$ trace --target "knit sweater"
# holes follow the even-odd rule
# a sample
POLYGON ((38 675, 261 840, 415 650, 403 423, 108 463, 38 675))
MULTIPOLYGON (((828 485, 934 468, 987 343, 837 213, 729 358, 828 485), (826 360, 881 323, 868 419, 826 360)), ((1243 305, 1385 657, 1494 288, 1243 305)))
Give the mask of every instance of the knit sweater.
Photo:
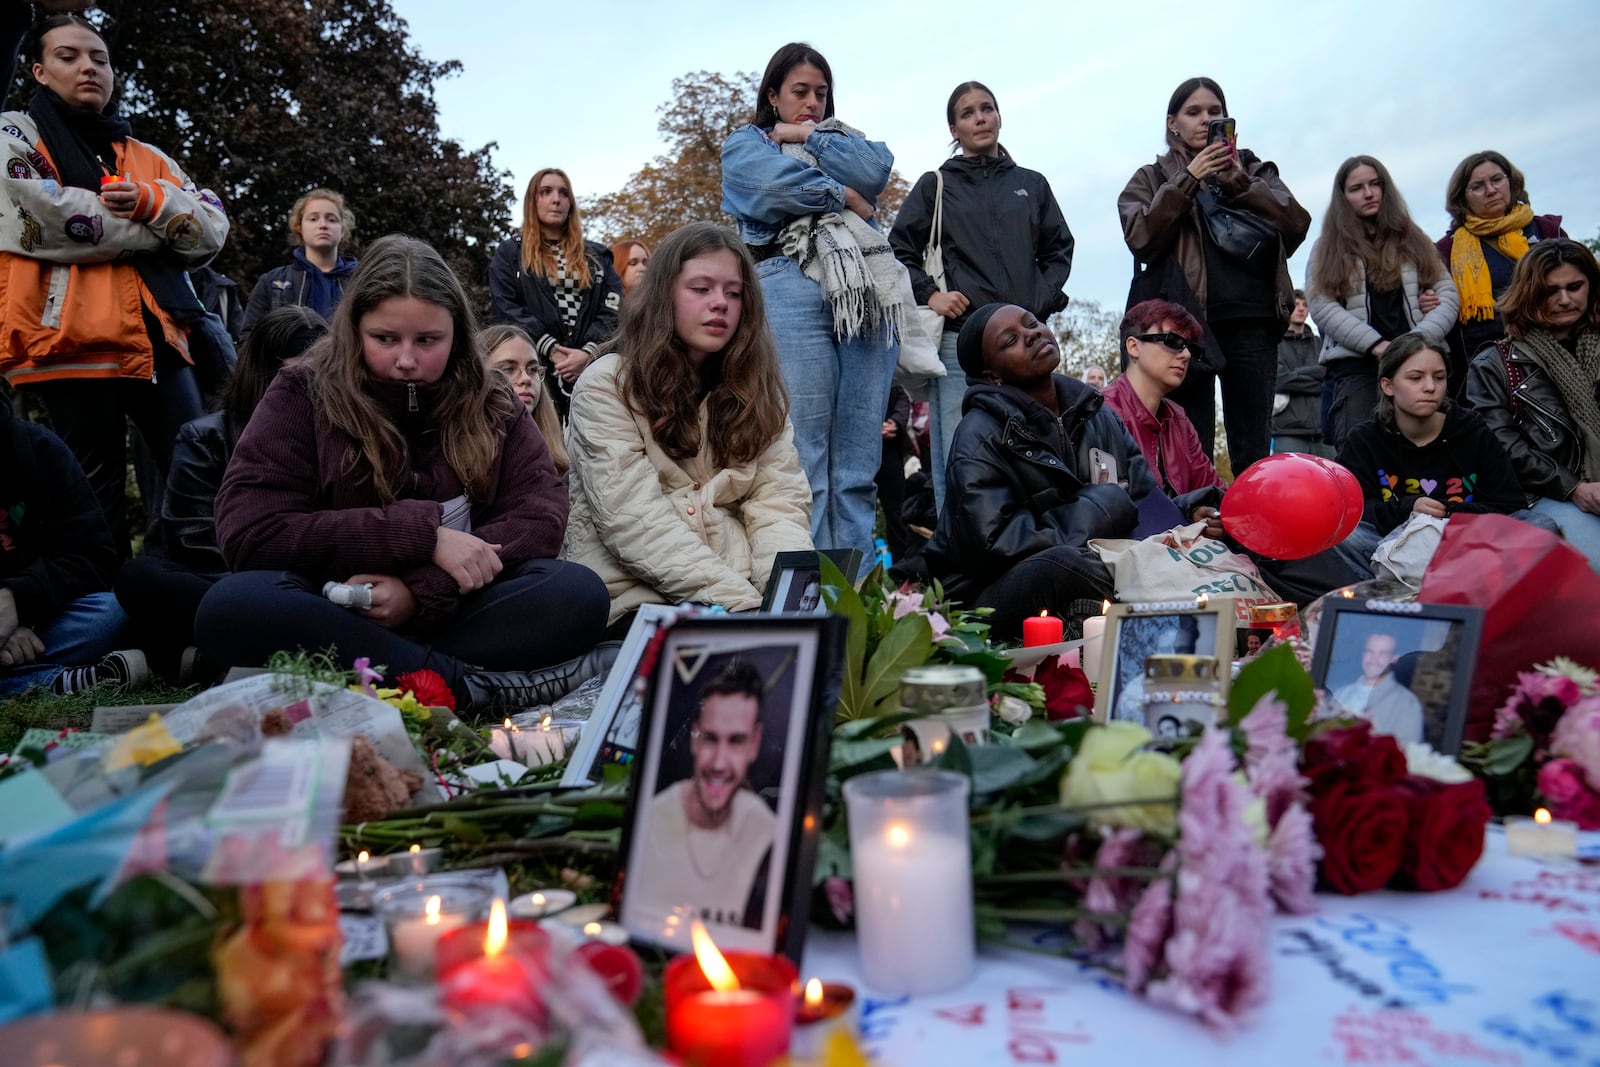
POLYGON ((1511 513, 1527 506, 1526 496, 1505 452, 1481 416, 1470 410, 1453 405, 1446 407, 1444 429, 1433 441, 1418 447, 1397 430, 1370 419, 1355 428, 1345 442, 1336 460, 1355 474, 1362 486, 1365 503, 1363 519, 1385 534, 1407 521, 1418 499, 1426 495, 1445 504, 1448 513, 1511 513))
MULTIPOLYGON (((463 493, 462 484, 443 457, 431 412, 437 387, 417 387, 420 412, 410 415, 403 383, 368 383, 408 441, 408 462, 399 479, 400 498, 386 504, 367 479, 356 480, 346 473, 346 457, 357 443, 319 417, 313 397, 315 383, 308 367, 289 367, 280 372, 258 406, 235 448, 217 498, 217 534, 224 556, 232 570, 283 569, 320 581, 344 581, 361 572, 401 578, 419 601, 415 625, 425 629, 443 624, 454 614, 460 595, 455 579, 432 562, 443 503, 463 493)), ((562 546, 569 502, 543 439, 519 403, 505 425, 498 465, 485 499, 471 501, 471 532, 500 547, 498 556, 506 564, 557 556, 562 546)))

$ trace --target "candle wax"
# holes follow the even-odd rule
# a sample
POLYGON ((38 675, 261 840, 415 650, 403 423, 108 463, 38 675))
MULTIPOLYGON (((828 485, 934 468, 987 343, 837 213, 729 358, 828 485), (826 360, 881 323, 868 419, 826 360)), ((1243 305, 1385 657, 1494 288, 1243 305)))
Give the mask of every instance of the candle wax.
POLYGON ((819 1005, 806 1004, 803 994, 797 998, 795 1027, 790 1047, 791 1057, 799 1061, 814 1061, 822 1057, 833 1034, 841 1029, 854 1037, 859 1037, 859 1007, 854 990, 847 985, 836 983, 822 983, 823 1000, 819 1005))
POLYGON ((1037 615, 1023 618, 1023 647, 1035 647, 1060 643, 1063 638, 1063 620, 1059 617, 1048 615, 1037 615))
POLYGON ((973 901, 972 878, 966 841, 943 833, 914 830, 899 842, 878 835, 853 852, 858 944, 863 977, 872 990, 891 995, 934 993, 963 985, 969 978, 974 967, 973 901))
POLYGON ((469 1015, 491 1009, 502 1009, 534 1022, 542 1022, 545 1017, 544 1009, 534 991, 530 975, 523 962, 507 951, 497 955, 481 957, 458 965, 443 976, 439 984, 440 1003, 449 1010, 469 1015))
POLYGON ((1091 685, 1097 682, 1101 666, 1103 637, 1107 622, 1107 616, 1099 615, 1086 618, 1083 625, 1083 635, 1085 642, 1082 648, 1082 668, 1091 685))
POLYGON ((1541 824, 1532 818, 1524 816, 1508 816, 1503 820, 1508 852, 1514 855, 1537 857, 1575 857, 1577 853, 1578 829, 1576 822, 1559 820, 1541 824))
POLYGON ((427 916, 401 919, 393 924, 391 930, 391 952, 397 973, 406 978, 421 979, 429 977, 434 973, 435 955, 439 939, 451 930, 466 924, 467 916, 457 913, 440 912, 431 922, 427 916))
POLYGON ((787 1016, 787 998, 742 989, 728 992, 709 991, 690 994, 674 1005, 667 1018, 668 1045, 687 1064, 697 1067, 768 1067, 788 1050, 791 1022, 787 1016))

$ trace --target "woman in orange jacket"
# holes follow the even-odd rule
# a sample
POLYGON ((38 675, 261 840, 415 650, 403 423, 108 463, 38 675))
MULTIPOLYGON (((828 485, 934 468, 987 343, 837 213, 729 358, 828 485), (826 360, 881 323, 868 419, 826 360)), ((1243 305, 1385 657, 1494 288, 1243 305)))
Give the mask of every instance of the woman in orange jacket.
POLYGON ((129 136, 128 122, 110 105, 114 77, 106 44, 91 25, 78 16, 62 14, 44 18, 34 30, 32 74, 38 85, 26 110, 0 114, 0 155, 6 157, 0 223, 0 369, 10 384, 39 397, 60 434, 85 468, 123 556, 128 552, 124 490, 127 417, 133 420, 165 474, 179 426, 203 412, 189 352, 188 325, 204 313, 183 272, 209 262, 225 241, 229 223, 215 195, 198 189, 166 154, 129 136))

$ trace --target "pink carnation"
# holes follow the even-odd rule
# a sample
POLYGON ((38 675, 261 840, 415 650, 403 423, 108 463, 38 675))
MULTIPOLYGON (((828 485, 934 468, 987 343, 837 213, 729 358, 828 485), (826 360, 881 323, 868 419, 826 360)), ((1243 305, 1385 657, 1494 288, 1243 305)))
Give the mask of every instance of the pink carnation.
POLYGON ((1183 766, 1183 789, 1179 817, 1180 836, 1177 848, 1179 870, 1173 914, 1173 932, 1163 951, 1165 974, 1148 984, 1148 999, 1197 1016, 1216 1029, 1229 1030, 1266 1000, 1268 959, 1267 940, 1272 909, 1267 857, 1255 844, 1243 817, 1249 792, 1236 781, 1227 732, 1209 727, 1183 766))
MULTIPOLYGON (((1082 898, 1082 908, 1097 915, 1116 916, 1126 914, 1138 891, 1141 882, 1126 877, 1106 876, 1097 873, 1090 880, 1082 898)), ((1142 831, 1125 827, 1108 832, 1094 859, 1097 870, 1133 867, 1139 864, 1143 850, 1140 846, 1143 836, 1142 831)), ((1078 939, 1093 951, 1104 945, 1105 928, 1099 920, 1087 917, 1074 923, 1074 932, 1078 939)))
POLYGON ((1296 745, 1287 735, 1287 706, 1272 694, 1262 698, 1240 724, 1248 744, 1246 763, 1253 792, 1264 801, 1268 828, 1275 827, 1282 816, 1292 805, 1306 802, 1305 779, 1299 774, 1299 753, 1296 745))
POLYGON ((1537 779, 1538 790, 1546 800, 1554 817, 1575 822, 1584 830, 1600 830, 1600 793, 1590 787, 1580 766, 1570 759, 1558 758, 1548 762, 1540 769, 1537 779))
POLYGON ((1322 851, 1315 838, 1312 816, 1303 806, 1296 804, 1289 807, 1273 827, 1269 842, 1268 866, 1272 896, 1280 910, 1288 914, 1305 915, 1316 911, 1314 893, 1317 863, 1322 851))
POLYGON ((1508 700, 1496 712, 1492 737, 1501 738, 1526 732, 1533 737, 1537 746, 1543 747, 1565 713, 1582 699, 1582 688, 1572 679, 1564 676, 1537 672, 1522 672, 1508 700))
MULTIPOLYGON (((1126 936, 1123 955, 1124 985, 1132 992, 1142 992, 1159 962, 1172 927, 1172 880, 1164 876, 1148 886, 1133 909, 1126 936)), ((1170 869, 1176 854, 1170 852, 1162 865, 1163 869, 1170 869)))
MULTIPOLYGON (((1580 766, 1591 789, 1600 788, 1600 697, 1591 697, 1575 703, 1561 718, 1554 728, 1549 749, 1555 755, 1570 759, 1580 766)), ((1566 682, 1576 688, 1576 684, 1569 679, 1561 678, 1566 682)))

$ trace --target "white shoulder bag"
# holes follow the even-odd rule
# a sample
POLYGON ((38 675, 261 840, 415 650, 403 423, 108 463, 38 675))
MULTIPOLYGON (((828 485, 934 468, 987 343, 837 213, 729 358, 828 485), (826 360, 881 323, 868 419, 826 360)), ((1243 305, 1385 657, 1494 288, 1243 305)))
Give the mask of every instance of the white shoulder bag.
MULTIPOLYGON (((924 305, 916 305, 913 312, 904 318, 896 375, 896 380, 916 397, 924 390, 928 379, 946 376, 946 371, 938 352, 946 319, 939 313, 924 305)), ((943 183, 942 173, 936 169, 936 197, 929 240, 924 252, 923 268, 935 281, 940 291, 945 289, 945 274, 941 246, 942 233, 943 183)), ((904 283, 909 286, 909 274, 904 283)))

